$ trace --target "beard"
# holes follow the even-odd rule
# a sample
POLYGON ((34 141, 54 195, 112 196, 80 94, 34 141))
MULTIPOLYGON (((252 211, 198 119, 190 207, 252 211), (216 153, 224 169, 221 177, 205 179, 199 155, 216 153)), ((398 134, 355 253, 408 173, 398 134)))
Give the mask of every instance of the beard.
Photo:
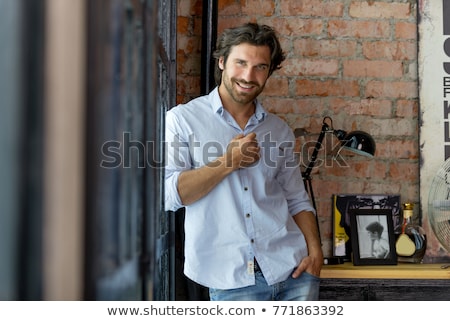
POLYGON ((257 97, 264 89, 264 84, 260 85, 254 82, 247 82, 243 80, 239 80, 235 78, 229 78, 224 71, 222 77, 222 82, 226 90, 231 98, 236 102, 240 104, 247 104, 253 102, 257 97), (240 89, 240 85, 247 85, 254 86, 253 90, 249 92, 246 92, 240 89))

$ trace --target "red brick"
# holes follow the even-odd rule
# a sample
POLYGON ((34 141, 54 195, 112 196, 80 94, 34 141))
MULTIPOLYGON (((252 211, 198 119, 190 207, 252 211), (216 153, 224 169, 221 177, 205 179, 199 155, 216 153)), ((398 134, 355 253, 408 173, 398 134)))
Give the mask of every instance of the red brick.
POLYGON ((417 100, 398 100, 397 105, 396 112, 396 116, 401 117, 405 117, 409 118, 414 117, 418 117, 419 108, 417 100))
POLYGON ((339 65, 337 60, 328 60, 296 59, 287 59, 286 63, 281 71, 286 75, 305 76, 336 76, 338 72, 339 65))
POLYGON ((256 18, 250 18, 246 16, 226 16, 224 17, 218 21, 218 33, 221 33, 225 29, 238 26, 248 22, 256 22, 256 18))
POLYGON ((186 76, 182 77, 178 77, 177 88, 179 93, 185 95, 195 95, 199 93, 200 89, 199 77, 197 76, 186 76))
POLYGON ((307 19, 299 17, 295 17, 269 18, 261 18, 257 21, 261 23, 267 24, 275 28, 281 37, 296 37, 310 35, 319 35, 323 32, 324 21, 321 19, 313 19, 309 18, 307 19))
POLYGON ((192 15, 191 7, 193 1, 177 1, 177 11, 178 19, 182 16, 187 17, 192 15))
POLYGON ((395 26, 395 37, 398 39, 406 39, 417 40, 417 26, 415 23, 405 22, 397 22, 395 26))
POLYGON ((272 75, 268 80, 265 87, 263 92, 265 96, 280 96, 284 97, 288 95, 289 89, 288 79, 284 77, 279 77, 272 75))
POLYGON ((191 15, 196 16, 201 16, 203 11, 203 1, 201 0, 195 0, 191 8, 191 15))
POLYGON ((378 97, 403 99, 408 98, 418 98, 418 91, 417 82, 409 81, 388 82, 376 81, 369 81, 366 87, 366 97, 378 97))
POLYGON ((184 49, 178 52, 183 55, 188 55, 195 54, 200 55, 201 53, 201 39, 198 37, 180 37, 178 41, 179 48, 183 48, 184 49))
POLYGON ((329 36, 334 37, 344 37, 367 38, 388 38, 390 35, 390 26, 389 22, 383 21, 359 21, 337 20, 330 20, 328 24, 328 32, 329 36))
POLYGON ((291 114, 296 112, 296 102, 294 99, 290 98, 275 98, 266 96, 264 92, 259 100, 266 110, 273 113, 286 115, 287 114, 291 114))
POLYGON ((358 18, 386 19, 394 18, 399 19, 409 19, 411 12, 410 3, 389 3, 378 1, 355 1, 351 3, 349 10, 349 14, 351 17, 358 18))
POLYGON ((327 17, 331 17, 342 16, 344 11, 344 4, 340 1, 330 1, 324 2, 320 0, 301 1, 297 1, 280 1, 280 14, 284 16, 298 16, 327 17))
POLYGON ((314 57, 349 57, 355 54, 357 44, 356 41, 348 40, 334 40, 322 39, 318 40, 309 38, 302 38, 294 41, 294 52, 295 56, 314 57))
POLYGON ((245 4, 242 8, 242 13, 248 15, 255 15, 270 16, 274 14, 275 6, 275 1, 257 0, 245 0, 245 4))
POLYGON ((177 69, 179 73, 191 75, 199 75, 201 71, 201 67, 200 63, 201 59, 200 55, 194 55, 186 56, 178 54, 177 56, 178 62, 178 67, 177 69))
POLYGON ((372 42, 366 42, 362 44, 363 52, 364 57, 371 60, 377 59, 400 60, 413 60, 417 58, 417 44, 415 43, 403 41, 374 41, 372 42))
POLYGON ((184 38, 189 32, 189 28, 191 19, 187 17, 185 17, 179 16, 177 19, 177 33, 179 36, 179 38, 184 38))
MULTIPOLYGON (((230 15, 236 15, 241 13, 242 12, 242 8, 241 1, 231 0, 218 0, 218 12, 219 10, 221 16, 230 15)), ((181 1, 183 0, 178 0, 181 1)))
POLYGON ((396 140, 394 139, 386 141, 376 142, 376 148, 377 158, 388 159, 404 159, 417 160, 419 157, 419 148, 418 141, 414 139, 410 140, 405 138, 406 139, 396 140))
POLYGON ((295 81, 295 85, 296 87, 295 94, 301 96, 359 96, 359 85, 357 81, 352 81, 337 80, 335 79, 323 81, 319 80, 314 80, 303 79, 295 81))
POLYGON ((380 61, 358 60, 349 60, 343 62, 343 76, 348 77, 367 77, 390 78, 394 77, 397 78, 402 77, 403 71, 401 62, 391 61, 380 61))
POLYGON ((383 179, 383 180, 387 178, 388 168, 388 166, 386 162, 379 161, 379 157, 377 153, 377 158, 375 158, 369 161, 368 159, 367 162, 370 162, 371 165, 373 170, 373 174, 372 172, 373 177, 377 177, 379 179, 383 179))
POLYGON ((399 185, 400 184, 386 184, 386 180, 376 180, 372 179, 365 182, 364 188, 364 192, 358 192, 356 193, 378 194, 401 194, 402 197, 402 191, 399 185))
POLYGON ((341 98, 333 98, 330 102, 329 109, 333 111, 334 114, 344 113, 346 117, 354 115, 367 115, 384 117, 388 117, 392 116, 392 103, 390 100, 374 99, 363 99, 349 100, 341 98))
POLYGON ((312 114, 320 112, 323 108, 317 102, 317 100, 311 99, 298 99, 281 97, 275 98, 262 95, 261 99, 260 99, 264 106, 268 111, 280 114, 290 114, 292 113, 304 118, 304 114, 312 114))
POLYGON ((392 136, 401 137, 405 137, 409 139, 416 137, 417 133, 417 121, 412 119, 402 118, 376 118, 360 117, 358 122, 355 117, 351 118, 345 119, 342 125, 345 128, 353 130, 362 129, 369 132, 373 136, 388 137, 392 136))
POLYGON ((390 164, 389 169, 389 175, 394 181, 401 182, 404 184, 408 184, 408 182, 412 182, 416 181, 419 176, 419 167, 417 163, 401 162, 395 162, 390 164))

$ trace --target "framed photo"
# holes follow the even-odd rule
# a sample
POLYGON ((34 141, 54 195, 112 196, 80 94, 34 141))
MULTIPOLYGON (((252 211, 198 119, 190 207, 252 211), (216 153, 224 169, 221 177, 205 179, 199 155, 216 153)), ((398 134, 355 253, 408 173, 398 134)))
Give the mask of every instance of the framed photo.
POLYGON ((392 211, 388 209, 353 209, 348 212, 350 213, 352 242, 352 256, 354 265, 397 265, 397 258, 395 246, 395 235, 393 230, 392 211))
POLYGON ((352 246, 351 241, 350 215, 349 212, 352 209, 390 209, 392 213, 392 218, 394 230, 394 234, 398 235, 401 234, 401 227, 402 223, 401 210, 400 195, 378 194, 337 194, 332 196, 332 233, 333 237, 332 244, 333 257, 339 257, 346 261, 351 261, 352 246))

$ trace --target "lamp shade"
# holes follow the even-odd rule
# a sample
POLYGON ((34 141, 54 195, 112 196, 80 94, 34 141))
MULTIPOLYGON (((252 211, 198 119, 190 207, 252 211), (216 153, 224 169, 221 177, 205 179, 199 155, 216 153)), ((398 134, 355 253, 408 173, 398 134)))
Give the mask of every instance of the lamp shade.
POLYGON ((341 148, 354 153, 365 156, 369 157, 373 157, 375 155, 375 151, 376 147, 375 142, 371 136, 367 133, 363 131, 353 131, 348 134, 342 141, 342 146, 341 148))

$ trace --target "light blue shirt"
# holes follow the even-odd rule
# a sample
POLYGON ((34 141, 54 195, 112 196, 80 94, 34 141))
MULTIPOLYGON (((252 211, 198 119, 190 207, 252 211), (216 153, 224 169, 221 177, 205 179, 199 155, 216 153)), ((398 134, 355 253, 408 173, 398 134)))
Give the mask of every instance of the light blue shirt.
POLYGON ((223 106, 216 87, 210 94, 195 99, 186 104, 176 106, 167 112, 166 123, 167 161, 165 175, 165 205, 167 211, 174 211, 183 206, 177 188, 179 174, 183 171, 202 167, 223 154, 232 138, 241 133, 245 135, 255 131, 261 150, 261 159, 250 167, 236 170, 229 175, 204 197, 185 208, 185 260, 184 273, 192 280, 207 287, 223 289, 239 288, 255 284, 253 264, 255 256, 269 285, 286 280, 307 253, 307 247, 303 234, 296 224, 292 216, 302 211, 315 212, 306 193, 300 170, 293 154, 294 138, 292 131, 286 123, 274 114, 268 113, 256 100, 256 110, 243 131, 223 106))

